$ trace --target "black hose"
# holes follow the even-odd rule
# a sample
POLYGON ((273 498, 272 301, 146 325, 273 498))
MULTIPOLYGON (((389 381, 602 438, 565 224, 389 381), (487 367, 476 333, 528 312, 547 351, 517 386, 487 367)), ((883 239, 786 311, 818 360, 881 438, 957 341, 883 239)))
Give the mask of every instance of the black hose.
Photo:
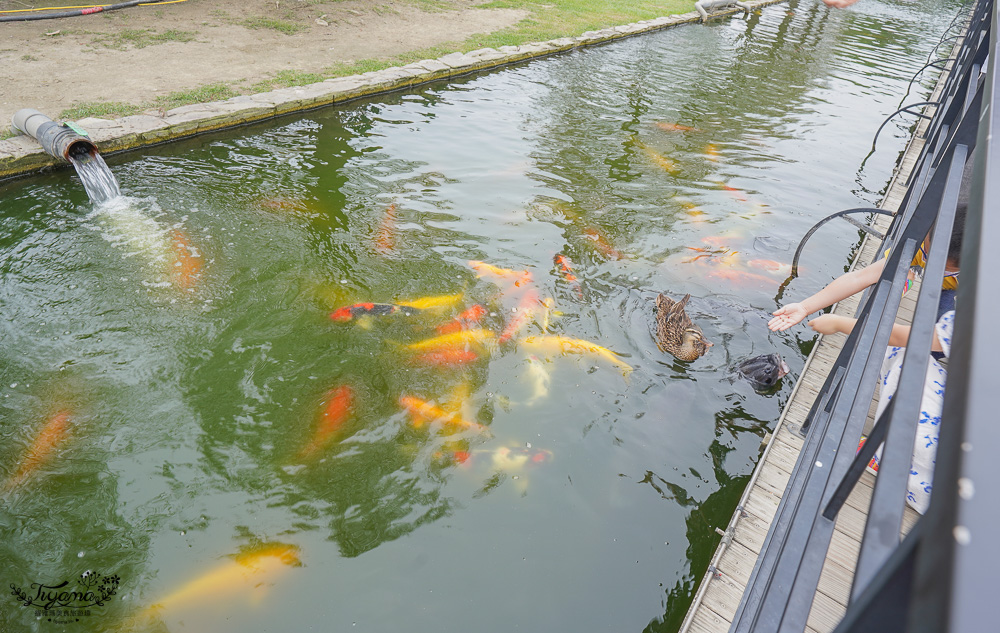
POLYGON ((873 139, 872 152, 874 152, 878 136, 887 123, 897 114, 903 113, 912 114, 919 117, 930 120, 933 117, 917 112, 911 112, 908 108, 919 106, 923 106, 932 105, 937 106, 942 104, 938 101, 929 101, 927 102, 918 102, 904 106, 888 116, 878 129, 873 139))
POLYGON ((0 16, 0 22, 28 21, 61 18, 81 16, 127 8, 141 4, 154 4, 171 1, 173 0, 129 0, 129 1, 111 5, 105 5, 68 11, 61 11, 53 13, 20 15, 6 16, 0 16))
MULTIPOLYGON (((793 257, 789 281, 798 275, 798 260, 805 245, 809 238, 822 226, 826 223, 838 217, 843 217, 849 214, 856 213, 867 213, 892 216, 893 213, 882 209, 874 208, 853 208, 834 213, 818 222, 804 235, 797 248, 793 257)), ((882 236, 869 227, 852 221, 854 225, 881 238, 882 236)), ((849 221, 853 220, 845 217, 849 221)))

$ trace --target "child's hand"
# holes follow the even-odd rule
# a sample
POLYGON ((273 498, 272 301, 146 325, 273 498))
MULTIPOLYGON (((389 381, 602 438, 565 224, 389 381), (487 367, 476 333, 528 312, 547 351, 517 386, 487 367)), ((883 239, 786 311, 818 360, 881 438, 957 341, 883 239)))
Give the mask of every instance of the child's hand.
POLYGON ((802 321, 808 315, 801 303, 791 303, 773 312, 774 317, 768 323, 769 329, 773 331, 783 331, 802 321))
POLYGON ((853 328, 854 319, 850 319, 845 317, 833 314, 824 314, 808 322, 808 325, 815 331, 821 334, 827 335, 837 333, 850 333, 853 328))

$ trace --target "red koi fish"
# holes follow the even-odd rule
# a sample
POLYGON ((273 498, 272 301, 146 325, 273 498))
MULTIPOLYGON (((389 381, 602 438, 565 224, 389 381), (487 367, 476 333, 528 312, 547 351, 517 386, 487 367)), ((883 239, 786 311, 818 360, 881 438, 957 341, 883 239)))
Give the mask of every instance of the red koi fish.
POLYGON ((175 259, 172 277, 174 283, 180 288, 186 290, 192 287, 200 276, 201 266, 201 256, 197 249, 191 246, 185 234, 179 230, 172 230, 171 235, 172 248, 175 259))
POLYGON ((19 485, 44 463, 50 460, 55 449, 66 439, 72 419, 71 413, 63 409, 50 418, 40 432, 22 460, 15 474, 5 483, 0 491, 6 492, 19 485))
POLYGON ((300 458, 310 457, 326 446, 341 428, 352 412, 354 396, 353 391, 347 384, 328 391, 324 399, 325 405, 322 410, 312 441, 298 454, 300 458))
POLYGON ((748 202, 749 198, 746 193, 742 190, 737 188, 732 187, 726 184, 721 184, 722 188, 730 193, 735 200, 742 202, 748 202))
POLYGON ((391 304, 375 303, 365 302, 339 308, 330 314, 330 318, 335 321, 342 322, 347 322, 364 315, 383 316, 399 313, 404 316, 412 316, 420 312, 420 310, 406 306, 391 304))
POLYGON ((446 323, 440 325, 435 328, 439 334, 447 334, 471 328, 475 324, 479 322, 481 318, 487 314, 487 309, 480 304, 476 304, 461 313, 452 320, 446 323))
POLYGON ((583 300, 583 293, 582 288, 577 280, 577 278, 573 273, 572 263, 568 256, 561 254, 556 254, 553 259, 556 266, 558 266, 564 278, 574 290, 579 298, 583 300))
POLYGON ((479 357, 477 353, 468 349, 457 347, 447 347, 417 355, 410 359, 412 363, 423 365, 429 365, 442 367, 447 366, 464 365, 476 361, 479 357))
POLYGON ((655 122, 654 125, 661 130, 671 132, 697 132, 698 130, 692 127, 675 123, 663 122, 655 122))
POLYGON ((583 232, 589 238, 594 241, 595 248, 604 255, 612 259, 621 259, 624 257, 622 253, 614 248, 603 234, 595 228, 591 227, 586 227, 583 232))
POLYGON ((380 255, 387 256, 393 253, 396 245, 395 240, 395 234, 397 218, 397 204, 391 204, 385 211, 385 213, 380 223, 375 237, 374 244, 375 249, 380 255))

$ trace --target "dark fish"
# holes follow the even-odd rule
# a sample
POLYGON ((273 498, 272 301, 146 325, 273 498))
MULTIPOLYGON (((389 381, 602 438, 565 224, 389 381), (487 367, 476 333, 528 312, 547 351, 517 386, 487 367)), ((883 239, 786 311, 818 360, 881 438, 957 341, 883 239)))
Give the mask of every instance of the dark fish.
POLYGON ((748 380, 756 390, 767 390, 775 386, 780 379, 789 372, 788 366, 777 353, 763 355, 748 359, 738 365, 737 372, 740 376, 748 380))
POLYGON ((350 321, 363 315, 384 316, 392 314, 399 313, 405 316, 411 316, 420 312, 420 310, 414 308, 392 304, 370 303, 359 303, 353 305, 339 308, 329 315, 335 321, 350 321))

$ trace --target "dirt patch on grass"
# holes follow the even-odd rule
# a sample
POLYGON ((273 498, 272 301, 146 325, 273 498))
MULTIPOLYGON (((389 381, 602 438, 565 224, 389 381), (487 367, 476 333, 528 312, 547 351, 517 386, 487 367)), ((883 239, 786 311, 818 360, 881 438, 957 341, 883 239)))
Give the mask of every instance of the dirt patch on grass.
MULTIPOLYGON (((9 126, 13 112, 29 106, 56 118, 65 110, 87 103, 103 101, 136 106, 147 105, 176 92, 212 85, 241 92, 269 89, 268 82, 279 76, 292 81, 364 60, 386 58, 428 48, 453 46, 472 35, 493 32, 515 25, 529 14, 521 10, 476 8, 481 0, 345 0, 190 0, 176 4, 149 5, 86 16, 0 24, 0 131, 9 126)), ((0 0, 0 11, 25 9, 32 3, 10 0, 0 0)), ((50 2, 33 6, 59 6, 50 2)))

